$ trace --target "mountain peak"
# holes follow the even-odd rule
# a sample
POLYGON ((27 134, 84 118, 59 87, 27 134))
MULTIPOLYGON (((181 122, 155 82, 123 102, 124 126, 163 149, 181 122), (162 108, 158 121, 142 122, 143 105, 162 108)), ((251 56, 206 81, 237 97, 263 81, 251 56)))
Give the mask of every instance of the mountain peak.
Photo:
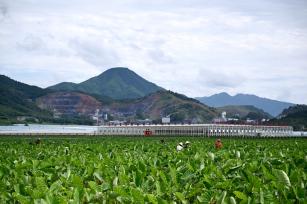
POLYGON ((133 71, 126 67, 116 67, 108 69, 100 74, 101 75, 95 76, 99 78, 102 77, 106 77, 104 76, 111 77, 116 76, 125 77, 129 75, 133 75, 139 77, 139 75, 138 75, 133 71))
POLYGON ((106 70, 107 71, 102 72, 102 74, 105 73, 120 72, 127 72, 128 71, 133 72, 133 71, 126 67, 115 67, 111 68, 106 70))
POLYGON ((111 68, 105 71, 119 70, 127 70, 132 71, 127 67, 115 67, 111 68))
POLYGON ((226 92, 222 92, 214 95, 225 96, 230 97, 231 95, 226 92))
MULTIPOLYGON (((114 99, 127 99, 140 98, 154 92, 164 89, 146 80, 131 70, 125 67, 115 67, 105 71, 99 75, 91 78, 85 81, 75 85, 71 84, 73 86, 67 86, 69 91, 80 91, 85 93, 94 94, 102 96, 107 96, 114 99)), ((48 88, 55 90, 63 90, 63 83, 61 83, 56 85, 48 88)), ((64 85, 68 85, 65 82, 64 85)))

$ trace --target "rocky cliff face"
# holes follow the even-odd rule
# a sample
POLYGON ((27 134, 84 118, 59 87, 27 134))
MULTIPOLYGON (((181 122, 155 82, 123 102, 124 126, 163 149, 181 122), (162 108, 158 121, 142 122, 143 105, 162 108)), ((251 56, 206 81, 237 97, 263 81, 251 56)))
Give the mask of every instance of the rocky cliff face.
POLYGON ((170 115, 172 122, 182 122, 187 121, 197 123, 209 122, 218 115, 216 110, 200 103, 197 101, 179 94, 168 91, 159 91, 149 95, 140 99, 130 101, 126 102, 116 102, 112 104, 108 107, 109 112, 116 117, 120 118, 133 119, 141 119, 148 118, 154 120, 158 120, 165 116, 170 115))
POLYGON ((92 115, 95 113, 96 109, 101 109, 102 107, 102 103, 95 99, 95 98, 88 95, 76 92, 54 92, 56 93, 51 93, 44 96, 40 97, 36 100, 36 103, 40 108, 49 110, 56 114, 61 115, 71 115, 69 116, 78 115, 92 115))
POLYGON ((100 109, 100 113, 107 113, 113 119, 132 121, 139 119, 144 119, 146 118, 154 120, 159 120, 163 117, 170 115, 172 122, 190 122, 197 123, 210 122, 213 118, 217 116, 217 111, 214 109, 200 103, 198 101, 179 94, 168 91, 159 91, 142 98, 123 101, 117 101, 107 104, 103 104, 92 96, 76 92, 57 92, 38 98, 36 102, 40 108, 50 110, 57 116, 63 115, 68 116, 80 115, 89 116, 93 115, 96 111, 96 109, 100 109))

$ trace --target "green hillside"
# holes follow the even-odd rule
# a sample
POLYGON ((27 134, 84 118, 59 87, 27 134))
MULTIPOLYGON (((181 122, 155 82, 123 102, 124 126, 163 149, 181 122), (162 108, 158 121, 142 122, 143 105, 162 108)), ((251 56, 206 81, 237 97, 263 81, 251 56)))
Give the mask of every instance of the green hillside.
POLYGON ((94 94, 102 96, 106 96, 110 97, 114 99, 129 99, 140 98, 157 91, 162 89, 162 88, 146 80, 127 68, 117 67, 119 68, 112 68, 95 77, 89 79, 81 83, 77 84, 66 82, 64 82, 47 88, 54 90, 69 91, 80 91, 86 93, 94 94))
POLYGON ((63 82, 61 83, 60 83, 54 86, 48 87, 49 89, 59 91, 72 91, 76 90, 76 87, 74 87, 78 85, 77 84, 70 82, 63 82))
POLYGON ((11 79, 3 75, 0 75, 0 96, 1 94, 0 103, 0 123, 8 123, 16 121, 16 116, 29 116, 39 118, 46 118, 51 117, 51 113, 45 110, 38 108, 35 103, 36 98, 43 95, 47 93, 47 91, 38 87, 25 84, 11 79))
POLYGON ((262 110, 251 105, 229 105, 231 106, 218 107, 217 109, 220 113, 225 111, 227 113, 227 117, 235 118, 244 119, 248 118, 254 120, 259 120, 264 119, 262 118, 269 119, 273 117, 268 113, 267 113, 262 110))
MULTIPOLYGON (((3 75, 0 75, 0 124, 9 124, 25 122, 46 122, 50 123, 71 124, 92 124, 93 121, 83 116, 78 116, 70 117, 64 116, 60 118, 53 118, 53 113, 46 109, 42 109, 37 106, 36 101, 39 98, 47 95, 51 93, 51 91, 35 86, 31 86, 24 83, 19 82, 9 78, 3 75), (18 121, 17 118, 24 117, 25 120, 18 121)), ((104 100, 101 101, 109 101, 108 99, 104 100)))
POLYGON ((158 121, 163 117, 170 115, 171 121, 173 123, 189 122, 194 123, 198 123, 211 122, 212 119, 218 115, 216 109, 206 106, 194 99, 185 96, 180 94, 169 91, 158 91, 147 96, 139 99, 126 101, 120 101, 113 104, 107 107, 112 113, 116 117, 121 117, 125 114, 125 119, 143 119, 147 118, 158 121))
POLYGON ((286 109, 281 113, 277 119, 270 120, 270 124, 275 125, 288 125, 293 126, 294 130, 302 130, 307 131, 307 105, 294 105, 296 106, 292 106, 286 109))

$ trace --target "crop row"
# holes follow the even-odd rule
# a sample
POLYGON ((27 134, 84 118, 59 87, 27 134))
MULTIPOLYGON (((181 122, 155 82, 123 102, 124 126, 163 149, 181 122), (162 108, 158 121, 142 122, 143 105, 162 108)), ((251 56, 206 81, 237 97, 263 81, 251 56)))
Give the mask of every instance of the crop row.
POLYGON ((305 203, 307 195, 307 142, 303 139, 260 140, 252 139, 223 139, 223 148, 219 150, 214 149, 214 140, 208 139, 189 138, 191 145, 182 151, 176 152, 176 145, 181 141, 186 141, 181 138, 164 138, 164 142, 160 142, 161 138, 106 138, 42 139, 40 144, 29 144, 33 139, 0 138, 0 203, 147 203, 282 203, 305 203))

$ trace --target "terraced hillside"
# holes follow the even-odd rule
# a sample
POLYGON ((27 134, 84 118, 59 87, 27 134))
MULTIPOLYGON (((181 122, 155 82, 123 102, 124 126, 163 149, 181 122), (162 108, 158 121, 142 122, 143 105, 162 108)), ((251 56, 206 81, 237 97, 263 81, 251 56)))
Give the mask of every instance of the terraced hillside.
POLYGON ((92 115, 95 113, 96 109, 101 109, 102 107, 102 103, 93 97, 88 95, 76 92, 54 92, 41 97, 36 100, 37 105, 42 109, 45 109, 54 112, 55 114, 68 116, 81 115, 92 115))

